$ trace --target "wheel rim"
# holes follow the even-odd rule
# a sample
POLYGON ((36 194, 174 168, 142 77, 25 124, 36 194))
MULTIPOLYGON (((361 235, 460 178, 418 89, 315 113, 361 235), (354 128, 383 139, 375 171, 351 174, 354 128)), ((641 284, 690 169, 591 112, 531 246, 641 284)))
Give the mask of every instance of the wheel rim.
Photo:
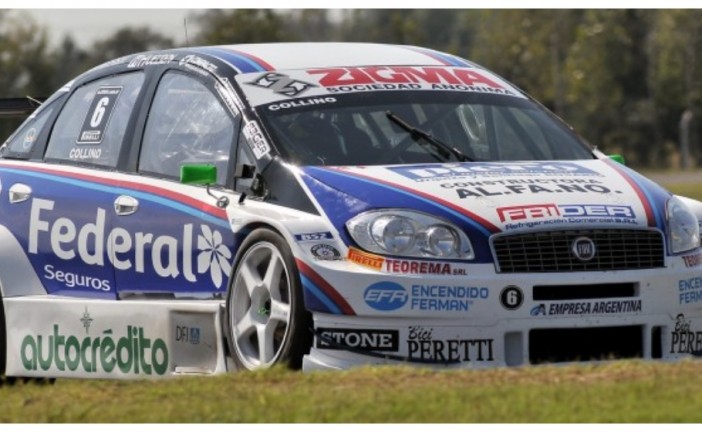
POLYGON ((263 368, 273 365, 279 358, 289 332, 291 310, 290 297, 290 283, 289 272, 280 252, 272 243, 263 242, 254 245, 246 252, 237 269, 230 299, 230 322, 234 348, 244 366, 249 369, 263 368))

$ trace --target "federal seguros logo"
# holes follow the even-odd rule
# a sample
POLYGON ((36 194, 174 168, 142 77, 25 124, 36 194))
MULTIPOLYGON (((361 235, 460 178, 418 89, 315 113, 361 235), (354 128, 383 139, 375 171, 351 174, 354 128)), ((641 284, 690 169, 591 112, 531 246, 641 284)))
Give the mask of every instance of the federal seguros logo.
MULTIPOLYGON (((27 249, 29 254, 40 254, 40 239, 48 237, 48 243, 52 254, 59 259, 68 261, 77 258, 88 266, 105 266, 105 259, 117 270, 130 270, 144 274, 149 268, 159 276, 174 278, 181 276, 191 283, 198 282, 197 274, 209 273, 212 283, 219 289, 230 272, 232 253, 223 241, 222 234, 206 225, 200 225, 200 234, 195 234, 193 224, 185 224, 180 238, 167 235, 157 235, 147 232, 131 232, 119 226, 106 231, 106 209, 98 208, 93 222, 78 226, 68 217, 50 218, 45 216, 54 210, 55 201, 34 198, 31 206, 27 249), (194 241, 197 241, 197 267, 193 269, 194 241)), ((111 289, 108 281, 55 270, 54 266, 47 264, 44 269, 46 279, 57 280, 71 286, 81 286, 106 291, 111 289)))

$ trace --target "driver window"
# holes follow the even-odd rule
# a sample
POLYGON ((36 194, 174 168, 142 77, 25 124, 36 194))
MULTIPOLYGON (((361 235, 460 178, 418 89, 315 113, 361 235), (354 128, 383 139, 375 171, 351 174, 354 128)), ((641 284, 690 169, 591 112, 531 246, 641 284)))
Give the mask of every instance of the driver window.
POLYGON ((144 134, 138 171, 170 178, 179 178, 181 164, 214 164, 217 168, 217 184, 224 185, 226 180, 229 157, 234 137, 235 123, 211 91, 200 81, 178 72, 167 72, 162 78, 152 104, 144 134))

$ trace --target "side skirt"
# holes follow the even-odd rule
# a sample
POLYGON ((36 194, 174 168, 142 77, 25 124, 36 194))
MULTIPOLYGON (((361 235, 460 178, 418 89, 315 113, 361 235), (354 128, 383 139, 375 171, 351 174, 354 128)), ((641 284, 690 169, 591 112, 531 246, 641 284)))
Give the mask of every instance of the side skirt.
POLYGON ((210 375, 227 371, 221 323, 223 315, 222 301, 155 301, 139 300, 111 301, 49 296, 3 298, 7 330, 7 376, 97 378, 124 379, 141 377, 156 378, 183 375, 210 375))

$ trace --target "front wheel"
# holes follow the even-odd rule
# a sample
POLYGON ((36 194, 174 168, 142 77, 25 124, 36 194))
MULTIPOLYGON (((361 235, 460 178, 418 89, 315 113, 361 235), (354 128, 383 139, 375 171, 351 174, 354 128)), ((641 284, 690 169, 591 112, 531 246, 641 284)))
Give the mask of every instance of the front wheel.
POLYGON ((308 352, 311 344, 311 335, 309 331, 310 317, 304 306, 300 278, 290 247, 280 235, 268 229, 261 228, 254 231, 243 243, 230 284, 227 301, 227 334, 232 358, 240 369, 251 370, 265 368, 278 364, 283 364, 296 369, 301 367, 302 356, 308 352))

